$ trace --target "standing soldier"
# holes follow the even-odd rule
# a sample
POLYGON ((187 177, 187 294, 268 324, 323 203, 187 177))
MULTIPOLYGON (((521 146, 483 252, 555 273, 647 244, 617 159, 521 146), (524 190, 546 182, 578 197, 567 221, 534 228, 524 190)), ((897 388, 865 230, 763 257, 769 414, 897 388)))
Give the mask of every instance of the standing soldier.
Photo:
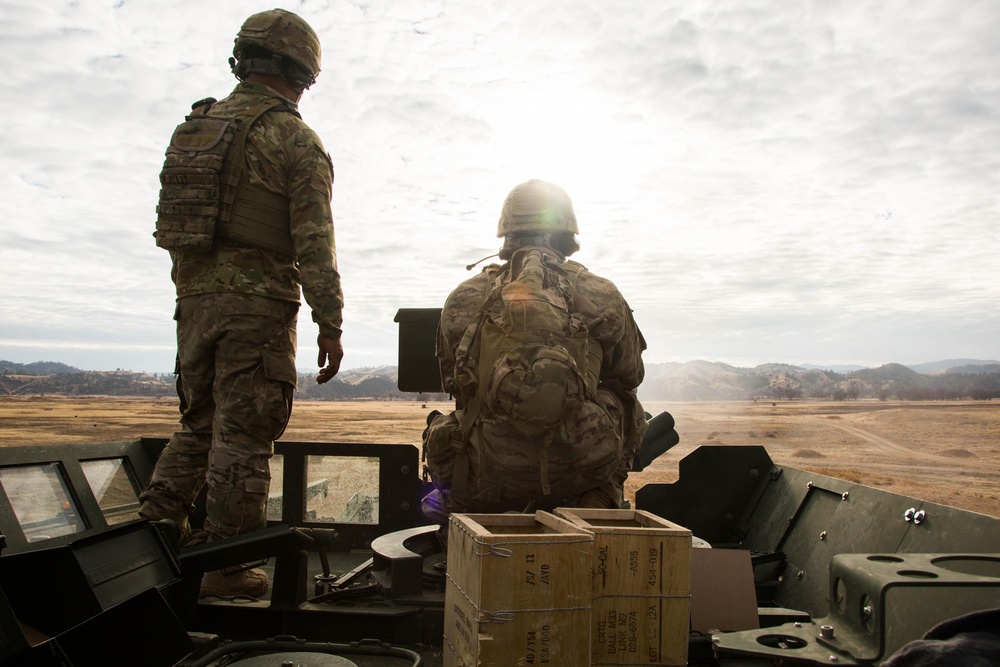
MULTIPOLYGON (((207 512, 203 538, 211 541, 265 528, 273 442, 288 425, 297 378, 295 359, 297 317, 301 287, 319 330, 318 382, 324 383, 337 374, 343 355, 341 335, 343 297, 337 268, 331 205, 333 165, 317 134, 302 121, 296 105, 321 69, 321 47, 316 33, 300 16, 277 8, 248 17, 236 37, 230 67, 240 83, 225 100, 199 100, 171 139, 163 169, 155 235, 157 245, 170 251, 176 293, 177 369, 181 428, 173 434, 140 498, 142 518, 174 520, 181 529, 182 543, 192 541, 188 518, 198 493, 207 482, 207 512)), ((268 588, 267 574, 258 569, 208 572, 202 580, 201 594, 261 596, 268 588)))
POLYGON ((425 461, 436 488, 423 502, 425 514, 441 523, 449 512, 513 512, 559 504, 615 509, 623 504, 623 485, 648 425, 635 391, 645 375, 641 354, 646 345, 627 303, 614 284, 566 258, 579 249, 577 223, 570 197, 555 184, 533 179, 514 188, 503 203, 497 235, 505 240, 498 256, 507 263, 489 266, 457 287, 445 301, 438 330, 437 349, 444 389, 456 397, 456 410, 449 414, 432 414, 424 439, 425 461))

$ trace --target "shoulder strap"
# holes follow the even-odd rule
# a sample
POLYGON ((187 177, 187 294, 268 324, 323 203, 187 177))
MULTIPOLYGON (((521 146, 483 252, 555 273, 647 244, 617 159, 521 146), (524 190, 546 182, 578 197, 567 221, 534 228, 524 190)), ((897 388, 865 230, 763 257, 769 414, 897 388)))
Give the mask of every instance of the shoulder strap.
POLYGON ((583 273, 587 271, 586 267, 574 261, 568 260, 560 264, 560 268, 567 273, 568 278, 572 287, 574 287, 580 276, 583 273))
POLYGON ((213 105, 217 102, 217 99, 213 97, 209 97, 196 101, 191 106, 192 112, 184 118, 187 120, 198 117, 205 116, 213 105))
MULTIPOLYGON (((478 380, 478 369, 470 366, 470 359, 477 357, 480 338, 478 334, 486 314, 500 296, 504 278, 509 272, 509 266, 490 266, 483 269, 487 276, 483 290, 481 304, 466 327, 455 354, 456 368, 463 377, 455 377, 459 386, 469 387, 473 379, 478 380)), ((468 486, 469 470, 471 463, 467 447, 472 446, 472 431, 476 426, 483 406, 478 385, 476 392, 465 391, 466 401, 459 420, 459 428, 452 444, 455 455, 451 492, 455 498, 461 498, 468 486)))
POLYGON ((247 114, 242 114, 232 119, 237 123, 237 131, 233 147, 234 153, 228 163, 223 169, 223 177, 226 182, 238 183, 242 181, 245 168, 246 141, 253 124, 265 113, 281 106, 286 106, 283 101, 272 98, 259 105, 248 110, 247 114))
POLYGON ((220 216, 218 235, 266 247, 290 257, 295 257, 296 252, 290 233, 287 197, 259 188, 246 188, 246 142, 252 127, 265 114, 272 111, 287 111, 298 116, 297 112, 281 99, 269 98, 260 104, 247 110, 234 119, 237 125, 231 156, 224 165, 220 180, 225 184, 220 216))
POLYGON ((583 265, 573 261, 564 261, 559 267, 566 275, 568 286, 568 295, 571 300, 571 306, 575 305, 576 287, 581 275, 588 270, 583 265))

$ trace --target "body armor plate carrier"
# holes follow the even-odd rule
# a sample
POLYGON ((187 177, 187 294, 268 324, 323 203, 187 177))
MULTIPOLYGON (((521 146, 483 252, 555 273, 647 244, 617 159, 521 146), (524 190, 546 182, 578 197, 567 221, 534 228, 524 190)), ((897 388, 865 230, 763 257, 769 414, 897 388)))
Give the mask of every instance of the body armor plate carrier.
POLYGON ((245 145, 250 128, 263 114, 273 110, 295 112, 283 101, 271 99, 247 109, 237 116, 210 115, 215 99, 209 98, 192 105, 192 112, 173 132, 160 176, 161 186, 154 237, 158 246, 170 250, 208 252, 215 238, 228 238, 292 258, 296 255, 289 224, 288 198, 250 183, 247 174, 245 145))

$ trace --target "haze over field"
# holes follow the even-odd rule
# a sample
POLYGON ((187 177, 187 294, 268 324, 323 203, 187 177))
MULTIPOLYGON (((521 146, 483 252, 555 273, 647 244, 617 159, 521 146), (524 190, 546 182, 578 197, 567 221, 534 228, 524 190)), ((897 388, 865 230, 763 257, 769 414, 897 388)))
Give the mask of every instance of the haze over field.
MULTIPOLYGON (((864 3, 751 1, 610 3, 593 0, 481 3, 440 0, 307 0, 283 5, 307 18, 324 42, 324 70, 301 104, 303 116, 321 135, 337 166, 334 200, 340 267, 345 284, 345 369, 396 363, 397 308, 440 306, 451 288, 469 275, 464 266, 496 250, 495 227, 501 201, 512 185, 537 176, 564 185, 576 204, 583 248, 575 258, 620 285, 650 345, 645 357, 651 363, 703 359, 743 366, 772 362, 834 366, 1000 358, 1000 284, 997 266, 1000 153, 1000 3, 981 0, 864 3)), ((168 258, 151 240, 159 174, 165 142, 193 100, 227 94, 235 83, 226 63, 236 31, 246 15, 275 6, 272 2, 0 0, 4 132, 0 134, 0 283, 0 358, 25 363, 49 359, 81 368, 164 372, 173 369, 173 297, 168 258)), ((305 308, 300 319, 300 369, 313 370, 315 329, 305 308)))
MULTIPOLYGON (((811 369, 779 364, 765 364, 752 368, 739 368, 726 364, 701 361, 647 364, 645 378, 638 390, 638 396, 644 402, 651 400, 690 401, 694 400, 831 399, 839 401, 877 398, 913 401, 973 399, 986 401, 1000 397, 1000 362, 955 361, 929 365, 920 371, 897 364, 887 364, 879 368, 840 372, 830 369, 811 369)), ((123 396, 176 397, 176 379, 171 373, 153 374, 128 371, 84 371, 53 362, 40 362, 22 365, 0 359, 0 397, 65 396, 123 396)), ((330 382, 320 385, 315 382, 315 374, 299 374, 295 400, 343 401, 364 399, 416 401, 445 400, 449 398, 432 378, 416 378, 394 366, 344 369, 330 382)))

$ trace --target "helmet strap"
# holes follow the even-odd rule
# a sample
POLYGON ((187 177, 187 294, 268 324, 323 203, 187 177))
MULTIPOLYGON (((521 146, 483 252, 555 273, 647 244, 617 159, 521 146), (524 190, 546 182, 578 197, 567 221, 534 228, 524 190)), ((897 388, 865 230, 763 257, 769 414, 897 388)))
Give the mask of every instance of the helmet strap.
POLYGON ((539 247, 548 249, 553 251, 559 256, 560 262, 566 258, 559 248, 555 247, 552 243, 552 233, 542 233, 535 235, 519 235, 511 234, 504 237, 504 244, 498 255, 501 260, 509 260, 517 250, 528 247, 539 247))
POLYGON ((232 72, 239 81, 246 81, 250 73, 256 73, 281 77, 291 88, 300 94, 315 82, 315 77, 311 75, 294 61, 276 54, 271 57, 246 58, 239 60, 233 57, 228 58, 232 72))
POLYGON ((301 94, 305 90, 311 87, 315 82, 316 78, 294 61, 286 58, 280 65, 281 70, 280 75, 288 85, 301 94))
POLYGON ((281 71, 280 64, 277 58, 247 58, 237 61, 236 58, 230 57, 229 62, 232 71, 238 80, 246 81, 250 73, 258 73, 268 75, 281 75, 281 71))

